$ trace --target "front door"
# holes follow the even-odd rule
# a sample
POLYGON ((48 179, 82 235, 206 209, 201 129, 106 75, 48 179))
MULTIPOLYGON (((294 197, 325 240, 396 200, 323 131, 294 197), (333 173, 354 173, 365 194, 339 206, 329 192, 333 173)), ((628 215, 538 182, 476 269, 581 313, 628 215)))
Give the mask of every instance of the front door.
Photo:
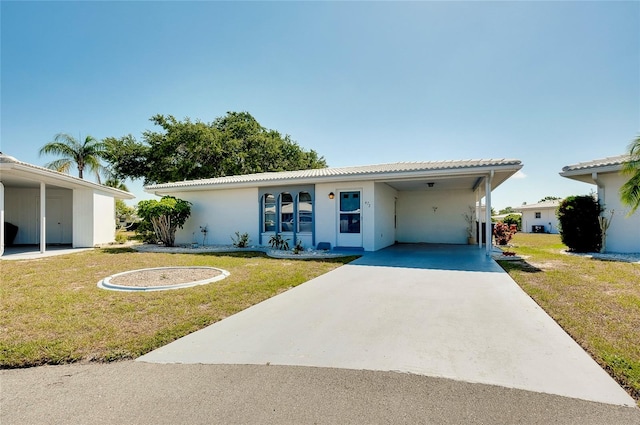
POLYGON ((337 245, 341 247, 362 247, 362 231, 361 208, 361 191, 339 191, 338 214, 338 230, 337 245))

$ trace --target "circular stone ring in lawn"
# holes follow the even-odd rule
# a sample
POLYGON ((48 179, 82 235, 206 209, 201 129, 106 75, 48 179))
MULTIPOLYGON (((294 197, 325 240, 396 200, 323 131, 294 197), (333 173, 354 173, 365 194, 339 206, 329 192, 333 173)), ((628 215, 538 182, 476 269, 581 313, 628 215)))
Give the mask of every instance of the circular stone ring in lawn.
POLYGON ((207 284, 221 280, 227 277, 230 273, 224 270, 212 267, 164 267, 143 269, 124 272, 112 275, 98 282, 98 287, 109 290, 124 291, 157 291, 184 288, 207 284))

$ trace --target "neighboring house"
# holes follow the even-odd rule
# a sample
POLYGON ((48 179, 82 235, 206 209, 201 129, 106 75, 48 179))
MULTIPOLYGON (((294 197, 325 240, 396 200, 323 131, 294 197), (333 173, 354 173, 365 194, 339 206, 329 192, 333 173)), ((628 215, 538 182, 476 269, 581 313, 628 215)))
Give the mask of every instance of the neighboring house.
POLYGON ((558 234, 559 232, 558 220, 556 215, 556 211, 560 203, 560 200, 549 200, 534 204, 526 204, 513 209, 521 213, 522 213, 522 233, 547 233, 558 234))
POLYGON ((602 215, 609 218, 612 211, 614 211, 611 224, 607 233, 605 252, 634 253, 640 253, 640 210, 629 216, 630 208, 620 202, 620 188, 630 178, 621 174, 622 164, 627 160, 628 156, 622 155, 577 164, 564 167, 560 175, 564 177, 596 185, 598 201, 605 210, 602 215))
POLYGON ((22 162, 12 157, 0 153, 0 238, 2 254, 6 244, 25 245, 38 245, 41 252, 45 252, 47 244, 68 245, 75 247, 92 247, 97 244, 112 242, 115 238, 115 199, 134 199, 133 195, 127 192, 87 181, 45 168, 22 162), (13 236, 11 229, 15 230, 17 225, 17 233, 13 236))
POLYGON ((145 191, 159 195, 170 195, 192 202, 192 214, 182 230, 177 231, 176 243, 185 244, 193 242, 198 235, 200 226, 209 226, 209 244, 229 244, 235 231, 248 233, 253 244, 266 245, 272 235, 281 234, 292 246, 299 241, 307 248, 322 246, 358 248, 373 252, 398 242, 467 244, 466 222, 464 216, 484 198, 490 212, 490 192, 523 167, 520 161, 502 159, 454 161, 398 163, 377 165, 265 173, 169 183, 146 186, 145 191))

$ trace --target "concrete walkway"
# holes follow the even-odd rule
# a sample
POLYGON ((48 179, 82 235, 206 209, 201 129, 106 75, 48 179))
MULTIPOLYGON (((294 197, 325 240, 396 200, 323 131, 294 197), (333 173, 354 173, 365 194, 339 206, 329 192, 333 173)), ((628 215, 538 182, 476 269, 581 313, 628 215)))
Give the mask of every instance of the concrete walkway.
POLYGON ((55 246, 57 245, 47 246, 45 252, 41 253, 38 246, 27 245, 27 246, 5 247, 5 250, 2 256, 0 256, 0 260, 8 261, 31 260, 54 256, 64 255, 82 252, 94 249, 95 248, 73 248, 69 245, 55 246))
POLYGON ((618 405, 635 406, 633 399, 607 374, 539 307, 534 303, 496 263, 475 246, 398 245, 375 253, 370 253, 355 261, 141 357, 138 362, 166 363, 284 365, 378 371, 394 371, 526 390, 618 405))

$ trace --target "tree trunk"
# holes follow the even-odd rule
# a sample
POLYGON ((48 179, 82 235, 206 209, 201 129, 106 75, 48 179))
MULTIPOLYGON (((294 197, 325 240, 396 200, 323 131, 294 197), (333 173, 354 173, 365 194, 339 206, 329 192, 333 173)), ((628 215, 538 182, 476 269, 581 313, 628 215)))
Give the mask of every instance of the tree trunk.
POLYGON ((163 215, 158 217, 153 217, 151 220, 155 233, 158 239, 166 246, 170 247, 174 246, 175 242, 175 238, 176 226, 172 226, 171 219, 167 216, 163 215))

